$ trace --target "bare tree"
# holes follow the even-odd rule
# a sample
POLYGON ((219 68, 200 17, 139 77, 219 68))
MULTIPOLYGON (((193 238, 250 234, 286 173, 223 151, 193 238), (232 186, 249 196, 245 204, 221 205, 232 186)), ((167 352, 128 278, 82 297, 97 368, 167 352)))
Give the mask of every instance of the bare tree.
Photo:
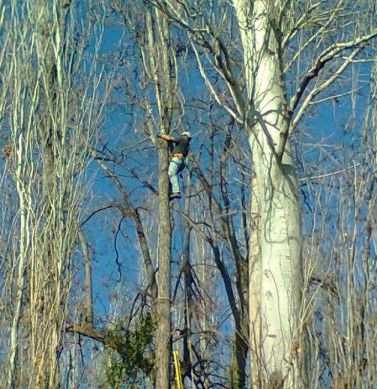
POLYGON ((13 162, 14 170, 10 171, 14 181, 18 199, 18 227, 14 232, 18 243, 15 252, 18 269, 14 274, 14 285, 16 289, 10 343, 8 378, 8 387, 17 387, 24 380, 25 385, 41 387, 56 387, 60 381, 58 360, 63 346, 63 337, 68 308, 68 299, 72 278, 72 260, 79 234, 80 207, 83 196, 83 173, 90 158, 89 146, 92 141, 98 113, 97 98, 100 75, 92 78, 93 85, 88 85, 80 92, 74 85, 74 79, 83 59, 82 53, 76 43, 76 9, 58 1, 48 4, 38 1, 22 5, 12 1, 3 10, 10 18, 5 24, 5 34, 11 41, 7 77, 10 108, 6 116, 10 128, 11 150, 9 157, 13 162), (20 363, 20 344, 27 349, 25 364, 20 363))

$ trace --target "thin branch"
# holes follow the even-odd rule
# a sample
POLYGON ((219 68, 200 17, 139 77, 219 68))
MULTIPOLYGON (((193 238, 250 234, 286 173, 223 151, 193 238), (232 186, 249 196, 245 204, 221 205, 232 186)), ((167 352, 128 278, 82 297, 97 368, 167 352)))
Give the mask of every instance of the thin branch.
POLYGON ((211 81, 209 79, 206 73, 198 52, 196 47, 193 41, 190 38, 190 42, 194 52, 199 68, 200 73, 204 81, 207 86, 209 91, 214 98, 216 102, 226 110, 237 122, 242 124, 243 121, 241 119, 237 113, 222 100, 219 95, 211 81))
MULTIPOLYGON (((334 95, 329 96, 324 98, 313 101, 310 102, 310 105, 314 105, 322 103, 327 101, 336 100, 349 95, 353 95, 353 94, 358 92, 361 88, 355 88, 357 89, 353 89, 350 91, 334 95)), ((354 60, 353 62, 355 62, 354 60)))
POLYGON ((67 332, 76 333, 80 335, 84 336, 99 342, 105 344, 105 332, 94 329, 91 325, 86 325, 74 324, 65 329, 67 332))
MULTIPOLYGON (((344 0, 340 0, 338 4, 332 13, 330 17, 326 20, 325 24, 312 35, 310 37, 304 44, 295 54, 291 60, 285 68, 284 71, 288 70, 301 54, 309 45, 313 41, 324 32, 338 14, 337 11, 341 9, 340 5, 344 0)), ((307 21, 308 13, 310 13, 320 4, 319 2, 314 4, 311 8, 301 16, 291 31, 287 35, 283 41, 282 46, 283 50, 288 44, 290 39, 297 33, 300 28, 304 26, 307 21)))
POLYGON ((299 179, 300 182, 303 182, 312 181, 337 175, 344 173, 347 171, 355 168, 361 166, 361 163, 357 163, 349 167, 335 171, 318 175, 305 177, 299 179))
POLYGON ((114 239, 114 249, 116 254, 115 261, 116 263, 119 276, 119 278, 118 282, 120 282, 122 278, 122 275, 121 264, 119 261, 119 251, 117 245, 118 236, 121 230, 121 227, 124 220, 124 216, 122 216, 122 217, 118 224, 114 239))
POLYGON ((113 208, 116 206, 113 204, 109 204, 109 205, 102 207, 98 209, 97 209, 91 213, 81 222, 80 226, 83 227, 92 217, 101 212, 108 209, 113 208))

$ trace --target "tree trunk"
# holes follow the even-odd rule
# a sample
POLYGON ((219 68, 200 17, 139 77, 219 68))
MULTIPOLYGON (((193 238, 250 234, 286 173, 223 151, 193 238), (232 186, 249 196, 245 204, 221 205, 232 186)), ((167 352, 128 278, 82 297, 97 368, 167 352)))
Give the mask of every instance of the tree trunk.
POLYGON ((156 388, 170 388, 170 363, 171 341, 171 334, 170 299, 171 293, 170 288, 171 268, 170 264, 171 248, 171 231, 169 199, 168 164, 169 164, 167 143, 161 143, 159 149, 159 219, 158 250, 158 270, 157 274, 158 294, 156 305, 157 318, 156 347, 156 388))
POLYGON ((241 332, 241 329, 236 329, 235 333, 235 337, 233 345, 232 355, 231 376, 231 388, 237 389, 241 389, 246 388, 246 369, 248 349, 247 343, 241 332))
POLYGON ((293 369, 294 363, 295 338, 299 312, 302 283, 300 254, 301 250, 300 211, 298 196, 298 186, 293 158, 287 143, 279 156, 278 146, 288 130, 289 122, 283 88, 279 61, 278 42, 274 28, 273 16, 277 6, 263 0, 255 1, 252 9, 249 1, 243 0, 234 0, 243 45, 245 73, 250 104, 247 119, 254 174, 251 184, 252 188, 252 223, 254 228, 251 235, 250 280, 250 339, 253 357, 253 382, 255 386, 282 387, 293 387, 294 383, 293 369), (251 126, 251 117, 255 124, 251 126))
MULTIPOLYGON (((170 388, 171 322, 170 312, 171 308, 171 291, 170 287, 171 271, 171 231, 169 193, 169 182, 168 173, 169 159, 168 146, 165 141, 160 141, 158 145, 159 161, 159 220, 158 243, 158 269, 156 278, 157 282, 157 300, 155 305, 157 318, 156 343, 156 358, 155 362, 156 374, 156 388, 170 388)), ((156 100, 159 115, 160 133, 169 134, 173 115, 172 107, 175 95, 174 71, 171 64, 171 54, 169 27, 166 16, 157 9, 154 9, 154 13, 146 11, 146 46, 147 54, 143 56, 146 60, 144 64, 147 75, 153 80, 156 100)))
POLYGON ((84 313, 83 321, 87 324, 93 326, 94 321, 93 318, 93 297, 92 274, 92 260, 90 255, 89 250, 88 244, 85 236, 83 232, 79 231, 78 235, 82 253, 84 265, 84 306, 83 315, 84 313))
POLYGON ((19 200, 20 228, 18 263, 18 268, 16 282, 16 291, 15 310, 12 324, 10 342, 10 352, 7 388, 12 389, 16 387, 16 369, 19 341, 18 334, 20 321, 22 313, 22 307, 25 290, 25 269, 28 261, 30 238, 29 226, 30 216, 30 211, 27 204, 30 204, 30 186, 25 185, 24 174, 25 167, 24 164, 24 143, 28 145, 29 139, 25 140, 20 133, 19 140, 15 145, 17 165, 15 173, 16 187, 19 200))

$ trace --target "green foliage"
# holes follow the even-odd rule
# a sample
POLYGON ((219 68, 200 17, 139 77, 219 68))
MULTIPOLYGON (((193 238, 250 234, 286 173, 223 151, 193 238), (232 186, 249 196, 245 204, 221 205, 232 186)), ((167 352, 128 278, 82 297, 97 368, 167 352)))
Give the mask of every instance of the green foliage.
POLYGON ((106 368, 106 378, 107 382, 111 388, 121 388, 123 384, 132 385, 136 385, 145 377, 151 377, 153 368, 153 335, 155 330, 155 326, 151 314, 147 314, 139 319, 134 325, 134 329, 125 329, 120 322, 112 329, 108 331, 105 341, 106 346, 117 352, 111 354, 109 362, 106 368))

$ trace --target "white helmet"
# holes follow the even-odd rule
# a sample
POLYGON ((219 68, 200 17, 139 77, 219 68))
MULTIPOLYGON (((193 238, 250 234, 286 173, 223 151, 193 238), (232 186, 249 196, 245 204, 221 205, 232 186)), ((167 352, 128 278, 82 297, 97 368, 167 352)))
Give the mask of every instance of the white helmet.
POLYGON ((189 131, 185 131, 180 135, 185 136, 189 138, 192 138, 192 136, 190 132, 189 131))

